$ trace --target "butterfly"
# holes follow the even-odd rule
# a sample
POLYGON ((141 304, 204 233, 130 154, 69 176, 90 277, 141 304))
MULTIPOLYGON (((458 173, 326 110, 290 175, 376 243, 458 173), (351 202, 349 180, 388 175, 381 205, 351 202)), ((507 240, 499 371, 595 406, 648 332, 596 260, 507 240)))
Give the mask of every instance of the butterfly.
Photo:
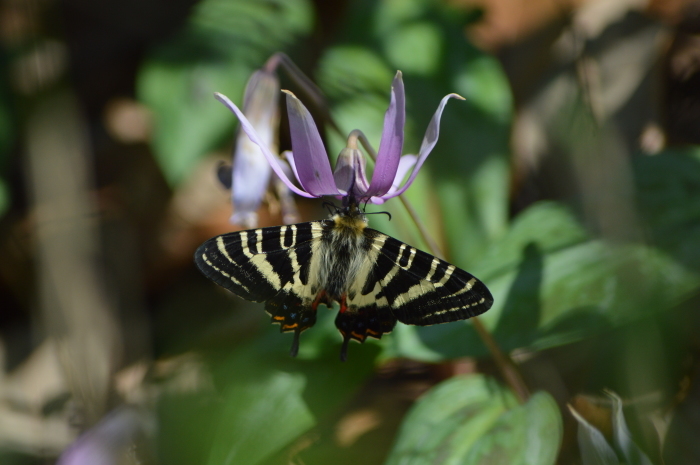
POLYGON ((293 357, 298 353, 300 333, 316 324, 317 308, 322 304, 329 308, 337 301, 339 310, 335 323, 343 338, 340 359, 346 361, 349 340, 364 342, 367 337, 379 338, 393 329, 397 321, 408 324, 424 326, 466 319, 487 311, 493 303, 492 295, 484 284, 466 271, 367 226, 366 216, 355 203, 338 209, 326 220, 234 232, 215 237, 202 244, 195 253, 195 262, 206 277, 244 299, 264 303, 273 323, 280 324, 282 332, 294 331, 294 338, 290 352, 293 357))

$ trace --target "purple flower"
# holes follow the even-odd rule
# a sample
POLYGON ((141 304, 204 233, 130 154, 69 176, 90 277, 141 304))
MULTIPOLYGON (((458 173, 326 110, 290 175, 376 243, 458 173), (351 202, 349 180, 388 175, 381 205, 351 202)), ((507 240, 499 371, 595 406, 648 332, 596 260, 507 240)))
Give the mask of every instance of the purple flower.
MULTIPOLYGON (((240 129, 236 141, 231 174, 231 192, 234 209, 230 222, 251 228, 257 226, 257 212, 269 185, 271 173, 271 166, 262 155, 259 145, 254 144, 240 129)), ((279 81, 274 72, 263 69, 255 72, 250 78, 245 89, 243 110, 253 128, 254 127, 262 145, 272 152, 276 150, 277 127, 279 123, 278 104, 280 88, 279 81)))
MULTIPOLYGON (((257 144, 252 142, 243 130, 239 130, 237 134, 232 166, 222 165, 219 170, 219 176, 225 187, 231 189, 233 212, 230 222, 247 228, 256 228, 258 220, 258 211, 263 201, 267 199, 272 211, 274 206, 280 208, 284 223, 294 223, 299 221, 297 209, 292 195, 285 182, 272 174, 271 167, 257 144)), ((277 70, 280 65, 294 78, 303 83, 307 78, 298 76, 299 72, 285 54, 277 53, 269 58, 262 69, 258 70, 252 74, 246 86, 244 95, 243 112, 258 135, 261 143, 277 158, 277 136, 279 124, 279 113, 278 108, 280 89, 277 70)), ((291 168, 283 162, 282 167, 287 175, 285 179, 291 177, 291 168)))
POLYGON ((226 105, 239 119, 243 130, 254 144, 259 147, 273 170, 292 191, 304 197, 338 196, 360 203, 369 202, 379 204, 402 193, 410 186, 438 139, 440 119, 447 101, 451 98, 464 99, 456 94, 449 94, 442 99, 428 127, 418 154, 401 156, 404 138, 405 110, 405 94, 400 70, 393 80, 390 105, 385 115, 383 130, 378 153, 371 181, 367 179, 365 172, 365 159, 356 144, 360 131, 352 131, 348 139, 348 145, 340 154, 333 172, 318 130, 308 110, 291 92, 285 90, 292 143, 292 154, 288 154, 288 159, 301 188, 294 185, 286 174, 280 161, 269 149, 264 139, 244 114, 226 96, 216 93, 216 98, 226 105), (400 184, 403 178, 412 167, 412 172, 404 185, 400 184))

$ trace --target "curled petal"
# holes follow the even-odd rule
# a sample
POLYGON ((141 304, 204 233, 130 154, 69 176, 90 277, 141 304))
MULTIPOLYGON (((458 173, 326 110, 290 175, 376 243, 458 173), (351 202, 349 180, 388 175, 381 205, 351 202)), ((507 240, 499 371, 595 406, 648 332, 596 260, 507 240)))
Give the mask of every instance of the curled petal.
MULTIPOLYGON (((268 188, 272 168, 265 158, 260 148, 239 128, 237 136, 232 169, 232 201, 235 210, 230 222, 249 228, 257 227, 257 212, 268 188)), ((273 152, 276 152, 276 139, 279 122, 278 108, 279 92, 279 81, 273 73, 262 70, 254 72, 249 80, 245 91, 243 112, 256 131, 261 142, 273 152)))
POLYGON ((405 117, 405 94, 401 71, 398 71, 392 83, 391 101, 385 115, 383 130, 371 183, 367 192, 367 196, 381 196, 387 193, 391 187, 394 180, 403 148, 405 117))
POLYGON ((391 187, 387 193, 392 193, 398 190, 399 187, 404 178, 409 171, 416 163, 418 159, 417 155, 408 154, 401 157, 397 171, 393 182, 391 187))
POLYGON ((334 180, 327 154, 315 123, 306 107, 291 92, 284 90, 287 95, 287 109, 289 117, 291 139, 298 179, 304 189, 315 196, 330 195, 337 195, 339 192, 334 180))
MULTIPOLYGON (((275 176, 273 180, 273 185, 277 193, 281 209, 283 221, 286 224, 298 223, 301 220, 295 203, 294 198, 289 189, 280 179, 275 176)), ((292 174, 293 170, 291 163, 287 164, 282 163, 282 166, 288 177, 297 176, 292 174)), ((286 151, 281 155, 288 160, 293 160, 293 158, 290 151, 286 151)))
POLYGON ((416 162, 409 178, 404 185, 392 193, 379 196, 385 200, 397 196, 405 192, 412 183, 417 175, 425 160, 432 150, 437 142, 439 135, 439 130, 441 115, 448 100, 454 98, 464 100, 464 98, 456 94, 449 94, 442 99, 437 109, 430 122, 420 148, 416 162))
POLYGON ((261 150, 265 158, 270 165, 272 169, 279 177, 292 191, 301 196, 310 198, 317 196, 304 191, 296 187, 289 179, 284 172, 278 159, 270 150, 258 135, 255 129, 238 107, 234 104, 225 96, 219 93, 215 93, 215 97, 230 109, 236 115, 240 122, 243 130, 253 143, 255 143, 261 150))
POLYGON ((288 150, 282 153, 282 155, 287 161, 296 179, 298 180, 299 178, 293 154, 293 152, 288 150))
POLYGON ((272 168, 263 155, 261 149, 242 133, 238 138, 232 171, 232 196, 234 211, 231 222, 247 228, 253 228, 257 226, 257 211, 268 188, 272 168))

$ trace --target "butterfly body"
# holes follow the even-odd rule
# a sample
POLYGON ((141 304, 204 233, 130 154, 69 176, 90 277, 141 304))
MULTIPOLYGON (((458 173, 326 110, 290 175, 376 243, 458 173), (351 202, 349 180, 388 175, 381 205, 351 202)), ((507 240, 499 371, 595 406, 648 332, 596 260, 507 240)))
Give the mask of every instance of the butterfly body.
POLYGON ((340 359, 346 359, 348 340, 353 339, 363 343, 367 336, 377 338, 392 330, 398 320, 406 324, 427 325, 465 319, 482 313, 490 308, 493 300, 485 285, 468 273, 446 262, 368 227, 366 218, 359 208, 351 204, 326 220, 230 233, 210 239, 196 251, 195 260, 201 271, 213 281, 247 300, 263 302, 273 322, 281 324, 281 331, 295 331, 295 337, 291 352, 296 356, 300 333, 315 324, 318 305, 323 304, 330 308, 336 301, 340 308, 335 322, 344 339, 340 359))

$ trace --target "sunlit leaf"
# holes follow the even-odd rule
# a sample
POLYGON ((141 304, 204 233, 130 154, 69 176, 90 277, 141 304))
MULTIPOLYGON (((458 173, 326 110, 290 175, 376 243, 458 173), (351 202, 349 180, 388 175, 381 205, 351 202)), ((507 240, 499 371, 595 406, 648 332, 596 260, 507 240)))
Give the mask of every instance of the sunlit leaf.
POLYGON ((423 76, 431 75, 437 72, 442 52, 444 38, 441 30, 436 24, 425 21, 405 25, 399 28, 385 39, 385 49, 388 58, 392 66, 405 72, 423 76))
MULTIPOLYGON (((477 265, 468 269, 485 282, 495 297, 494 307, 480 318, 493 333, 501 346, 507 350, 525 346, 543 348, 572 342, 608 329, 637 321, 678 304, 700 286, 700 276, 658 249, 641 244, 622 244, 590 239, 566 207, 552 203, 540 203, 519 214, 506 236, 491 245, 477 265)), ((485 347, 469 323, 452 323, 408 330, 418 332, 420 343, 388 345, 387 349, 391 355, 418 358, 431 354, 426 360, 435 361, 437 353, 447 357, 487 355, 485 347)), ((412 335, 408 340, 417 341, 412 335)))
POLYGON ((245 83, 252 71, 249 67, 237 64, 228 64, 221 62, 183 63, 172 63, 152 59, 142 68, 139 78, 139 93, 142 99, 156 115, 156 127, 153 144, 158 161, 168 181, 174 185, 181 181, 190 171, 198 159, 210 150, 214 149, 221 140, 223 135, 228 134, 233 138, 234 117, 220 104, 213 97, 214 92, 220 92, 232 96, 235 100, 242 96, 245 83))
POLYGON ((220 92, 230 97, 234 102, 241 103, 244 86, 253 71, 262 66, 265 60, 276 51, 287 48, 311 29, 312 11, 309 0, 204 0, 197 4, 189 21, 180 34, 151 52, 138 75, 138 96, 153 111, 155 118, 154 151, 169 184, 175 185, 187 175, 201 156, 221 144, 226 137, 232 138, 236 118, 212 97, 214 92, 220 92))
POLYGON ((260 462, 286 445, 315 424, 315 419, 305 402, 302 395, 306 384, 304 375, 298 373, 270 372, 267 376, 240 384, 235 383, 224 393, 224 404, 208 464, 225 465, 243 463, 254 465, 260 462))
POLYGON ((512 394, 492 380, 482 375, 473 375, 453 378, 435 387, 416 403, 404 420, 396 443, 386 464, 418 465, 423 464, 489 464, 496 463, 546 465, 555 463, 562 433, 561 417, 556 404, 549 394, 543 392, 537 393, 524 405, 519 405, 512 394))

